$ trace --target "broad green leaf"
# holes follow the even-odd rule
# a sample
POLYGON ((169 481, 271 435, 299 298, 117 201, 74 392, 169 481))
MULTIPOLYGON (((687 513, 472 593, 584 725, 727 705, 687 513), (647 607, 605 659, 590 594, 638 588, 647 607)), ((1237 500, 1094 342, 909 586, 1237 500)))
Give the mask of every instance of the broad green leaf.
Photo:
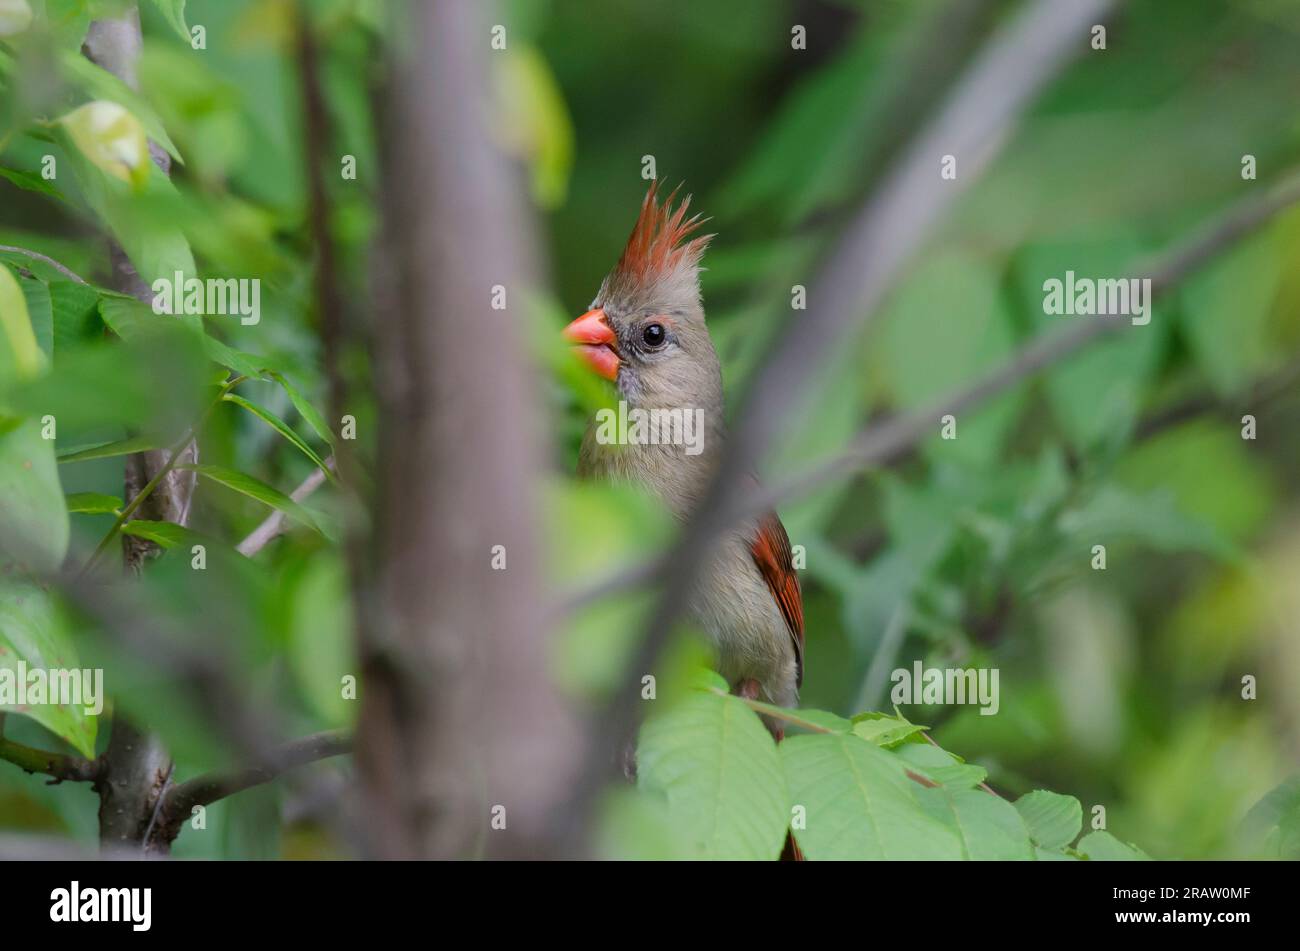
POLYGON ((120 456, 160 448, 156 441, 141 437, 130 438, 80 447, 60 452, 57 457, 58 463, 67 463, 120 456))
MULTIPOLYGON (((83 685, 76 653, 63 617, 44 590, 34 585, 7 580, 0 585, 0 686, 15 686, 20 662, 24 663, 29 674, 32 670, 77 672, 77 680, 83 685)), ((82 704, 31 703, 22 704, 6 702, 0 690, 0 709, 27 715, 64 740, 85 756, 94 757, 97 717, 86 712, 86 706, 95 706, 84 692, 81 696, 82 704)), ((60 683, 68 681, 60 674, 60 683)), ((102 704, 102 695, 96 699, 102 704)))
POLYGON ((927 727, 911 723, 903 717, 876 712, 866 712, 853 717, 852 733, 878 746, 889 748, 898 745, 909 738, 925 731, 927 727))
POLYGON ((116 513, 123 505, 123 501, 119 498, 105 494, 90 492, 83 493, 71 493, 65 496, 69 513, 99 514, 106 513, 116 513))
POLYGON ((983 767, 965 763, 954 754, 928 743, 905 743, 896 747, 893 752, 918 772, 941 786, 959 789, 976 787, 987 778, 987 772, 983 767))
POLYGON ((962 844, 953 829, 924 810, 914 794, 923 787, 908 778, 899 759, 856 737, 843 735, 789 736, 779 747, 790 789, 791 803, 806 810, 806 828, 794 833, 805 855, 812 860, 901 859, 959 859, 962 855, 962 844))
POLYGON ((0 382, 7 381, 11 374, 20 379, 29 378, 37 374, 45 363, 29 314, 26 297, 17 279, 7 266, 0 265, 0 333, 4 333, 0 345, 0 382))
POLYGON ((94 288, 71 281, 52 281, 49 286, 52 310, 53 332, 53 348, 56 364, 61 355, 82 345, 98 341, 103 335, 103 324, 99 314, 99 294, 94 288))
POLYGON ((1024 820, 1035 843, 1046 850, 1059 850, 1071 844, 1078 835, 1082 827, 1082 810, 1080 802, 1076 798, 1043 790, 1035 790, 1020 797, 1014 804, 1024 820))
POLYGON ((274 372, 270 375, 283 388, 293 404, 303 418, 327 444, 334 445, 334 436, 324 418, 306 398, 279 372, 274 372))
POLYGON ((693 692, 675 708, 648 721, 642 728, 638 749, 638 785, 644 790, 666 796, 669 814, 701 858, 774 860, 779 856, 790 819, 785 778, 775 743, 757 716, 737 698, 706 692, 693 692))
POLYGON ((234 393, 228 393, 223 396, 223 400, 241 407, 261 419, 278 432, 324 472, 332 482, 337 480, 325 462, 310 446, 279 417, 262 407, 234 393))
POLYGON ((1011 804, 997 796, 980 789, 956 789, 945 786, 920 789, 916 794, 925 809, 956 832, 960 840, 964 858, 971 860, 1033 860, 1034 854, 1026 825, 1019 813, 1011 804))
POLYGON ((320 529, 312 515, 305 509, 282 492, 256 478, 229 468, 213 465, 180 464, 177 468, 193 471, 204 477, 279 510, 306 526, 319 531, 320 529))
POLYGON ((69 541, 69 520, 54 454, 54 441, 43 438, 41 421, 32 418, 0 434, 0 575, 8 574, 16 568, 25 568, 38 573, 52 573, 61 566, 69 541))
POLYGON ((1091 861, 1138 861, 1149 860, 1149 857, 1133 846, 1122 842, 1106 831, 1094 831, 1083 837, 1076 846, 1076 850, 1091 861))

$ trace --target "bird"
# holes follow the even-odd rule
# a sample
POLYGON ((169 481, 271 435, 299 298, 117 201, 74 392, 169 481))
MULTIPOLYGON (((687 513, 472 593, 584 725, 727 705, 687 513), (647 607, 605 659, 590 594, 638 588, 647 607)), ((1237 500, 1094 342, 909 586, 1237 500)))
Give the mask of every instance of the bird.
MULTIPOLYGON (((650 184, 627 244, 587 310, 564 328, 563 335, 590 369, 613 384, 629 413, 679 410, 699 420, 698 445, 630 438, 623 444, 603 437, 595 421, 586 429, 579 453, 579 476, 633 484, 652 494, 679 522, 688 519, 699 504, 725 450, 724 401, 721 365, 706 323, 699 279, 703 254, 715 234, 693 236, 707 219, 687 215, 692 197, 674 203, 680 186, 660 203, 658 179, 650 184)), ((690 614, 711 642, 719 672, 735 695, 784 707, 796 707, 803 678, 805 637, 801 591, 788 534, 774 511, 735 526, 720 540, 696 585, 689 606, 690 614)), ((784 734, 780 722, 765 715, 764 722, 778 743, 784 734)))

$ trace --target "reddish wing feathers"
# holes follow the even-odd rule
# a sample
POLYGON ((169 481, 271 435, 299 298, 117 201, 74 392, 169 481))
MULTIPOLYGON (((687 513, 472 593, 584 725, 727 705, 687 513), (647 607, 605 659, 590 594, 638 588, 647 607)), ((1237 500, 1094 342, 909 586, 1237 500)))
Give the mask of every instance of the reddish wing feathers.
POLYGON ((756 565, 767 584, 786 622, 795 649, 797 669, 797 686, 803 685, 804 627, 801 594, 788 535, 775 512, 766 514, 759 522, 757 534, 751 543, 751 552, 756 565))

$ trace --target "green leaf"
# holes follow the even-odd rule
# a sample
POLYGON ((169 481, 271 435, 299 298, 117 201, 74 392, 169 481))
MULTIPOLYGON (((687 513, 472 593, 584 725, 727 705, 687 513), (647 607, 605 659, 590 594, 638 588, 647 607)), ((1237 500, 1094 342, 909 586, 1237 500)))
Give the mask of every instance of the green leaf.
POLYGON ((124 534, 142 538, 152 542, 166 549, 179 547, 188 548, 196 544, 209 545, 210 540, 201 535, 175 523, 164 521, 140 520, 129 520, 121 526, 120 531, 124 534))
POLYGON ((33 333, 47 364, 53 353, 53 318, 50 291, 44 281, 27 277, 19 278, 20 288, 24 295, 33 333))
POLYGON ((57 459, 58 463, 67 463, 127 455, 158 448, 156 441, 141 437, 132 437, 124 439, 75 448, 59 453, 57 459))
POLYGON ((88 492, 84 493, 71 493, 65 496, 68 513, 100 514, 105 513, 114 513, 121 509, 123 502, 120 498, 100 493, 88 492))
MULTIPOLYGON (((187 239, 177 223, 182 202, 175 185, 152 161, 146 160, 136 178, 126 182, 103 170, 75 146, 68 129, 59 125, 55 130, 55 139, 65 146, 67 163, 71 168, 87 202, 98 217, 106 224, 125 252, 146 286, 152 288, 159 279, 174 283, 178 271, 182 274, 182 280, 198 276, 194 258, 187 239)), ((200 322, 196 315, 185 315, 195 326, 200 322)))
POLYGON ((1106 831, 1094 831, 1083 837, 1076 846, 1076 850, 1091 861, 1139 861, 1150 859, 1134 846, 1122 842, 1106 831))
POLYGON ((20 567, 44 574, 58 570, 66 553, 69 537, 69 520, 54 454, 54 442, 43 438, 41 422, 31 418, 0 435, 0 527, 0 576, 20 567))
POLYGON ((807 858, 818 860, 892 859, 956 859, 962 857, 962 845, 955 831, 922 808, 914 794, 923 787, 908 778, 899 759, 856 737, 841 735, 789 736, 779 747, 790 789, 791 802, 806 809, 806 828, 794 833, 807 858))
MULTIPOLYGON (((14 671, 13 677, 17 677, 19 661, 24 662, 28 670, 78 670, 79 664, 66 623, 45 591, 36 585, 7 581, 0 588, 0 670, 14 671)), ((0 704, 0 709, 19 713, 29 717, 66 741, 86 757, 94 757, 97 717, 86 713, 89 698, 82 694, 82 705, 44 703, 0 704)))
POLYGON ((234 393, 228 393, 223 396, 223 400, 243 408, 264 421, 279 433, 324 472, 331 482, 336 482, 334 474, 319 455, 294 431, 279 417, 262 407, 234 393))
POLYGON ((185 0, 153 0, 154 4, 167 22, 187 45, 191 43, 191 36, 185 18, 185 0))
POLYGON ((647 722, 642 728, 638 749, 638 786, 644 790, 664 794, 670 814, 700 858, 776 860, 781 850, 790 818, 785 778, 775 743, 757 716, 737 698, 706 692, 693 692, 672 710, 647 722))
POLYGON ((927 778, 942 786, 953 788, 969 788, 977 786, 987 778, 987 771, 978 765, 966 764, 956 755, 928 743, 905 743, 894 750, 895 754, 927 778))
POLYGON ((954 830, 960 839, 964 858, 971 860, 1032 860, 1034 856, 1027 827, 1021 816, 1011 804, 997 796, 980 789, 956 789, 946 786, 920 789, 916 794, 926 810, 954 830))
POLYGON ((339 727, 351 725, 354 721, 357 705, 343 696, 343 677, 355 674, 356 666, 352 625, 353 616, 345 567, 340 558, 322 554, 315 554, 306 560, 301 574, 291 586, 288 593, 289 609, 287 661, 309 706, 327 725, 339 727))
POLYGON ((321 531, 312 515, 305 509, 282 492, 256 478, 229 468, 213 465, 179 464, 177 468, 192 471, 233 490, 277 509, 306 526, 321 531))
POLYGON ((1242 824, 1248 834, 1262 839, 1268 856, 1286 859, 1300 858, 1300 774, 1290 778, 1264 796, 1247 814, 1242 824))
MULTIPOLYGON (((962 384, 971 382, 1005 360, 1014 346, 1014 337, 998 276, 985 259, 973 251, 946 252, 922 263, 891 299, 882 318, 881 340, 882 372, 889 376, 889 387, 902 409, 924 408, 962 384)), ((992 400, 977 413, 963 414, 957 440, 939 440, 939 421, 935 419, 934 436, 926 445, 946 458, 956 457, 981 464, 997 458, 1023 396, 1016 390, 992 400)))
POLYGON ((1013 804, 1024 820, 1035 843, 1044 849, 1053 850, 1063 849, 1075 840, 1082 828, 1082 810, 1080 802, 1076 798, 1043 790, 1036 790, 1022 796, 1013 804))
POLYGON ((1267 338, 1267 323, 1281 275, 1281 259, 1275 233, 1266 231, 1229 250, 1203 270, 1192 274, 1180 290, 1181 322, 1192 351, 1215 391, 1225 396, 1240 392, 1280 344, 1267 338))
POLYGON ((262 379, 265 369, 265 365, 260 357, 234 349, 205 333, 202 339, 204 349, 210 359, 240 375, 255 379, 262 379))
MULTIPOLYGON (((854 730, 852 721, 829 712, 815 709, 803 709, 785 708, 759 701, 747 701, 748 705, 759 712, 796 728, 818 733, 850 733, 854 730)), ((719 676, 721 683, 716 689, 723 694, 729 693, 729 688, 725 681, 719 676)))
POLYGON ((329 446, 334 444, 334 436, 324 418, 306 398, 293 386, 289 382, 284 375, 278 372, 272 372, 271 377, 282 387, 301 416, 329 446))
POLYGON ((54 281, 49 284, 53 325, 53 351, 57 362, 61 354, 82 345, 95 342, 102 337, 103 323, 99 313, 99 294, 94 288, 71 281, 54 281))
POLYGON ((0 335, 0 381, 6 380, 12 375, 24 380, 36 375, 45 363, 29 314, 26 297, 17 279, 7 266, 0 265, 0 335))
POLYGON ((1120 486, 1106 485, 1081 507, 1062 514, 1059 520, 1060 530, 1077 541, 1086 554, 1090 545, 1102 540, 1128 539, 1164 551, 1196 551, 1227 560, 1237 557, 1237 548, 1210 525, 1181 511, 1171 491, 1155 490, 1140 494, 1120 486))
POLYGON ((61 200, 66 200, 61 192, 42 177, 27 171, 0 167, 0 178, 4 178, 21 189, 38 193, 61 200))
POLYGON ((879 746, 888 748, 900 744, 909 738, 925 731, 927 727, 911 723, 903 717, 876 712, 867 712, 854 717, 852 733, 879 746))

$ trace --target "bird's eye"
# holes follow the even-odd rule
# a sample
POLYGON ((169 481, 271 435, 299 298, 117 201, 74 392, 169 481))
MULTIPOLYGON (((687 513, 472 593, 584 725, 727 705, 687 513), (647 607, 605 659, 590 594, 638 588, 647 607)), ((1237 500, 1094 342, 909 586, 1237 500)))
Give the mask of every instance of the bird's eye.
POLYGON ((642 334, 644 343, 649 347, 653 348, 657 348, 663 345, 666 340, 667 335, 664 326, 659 323, 649 323, 643 330, 642 334))

